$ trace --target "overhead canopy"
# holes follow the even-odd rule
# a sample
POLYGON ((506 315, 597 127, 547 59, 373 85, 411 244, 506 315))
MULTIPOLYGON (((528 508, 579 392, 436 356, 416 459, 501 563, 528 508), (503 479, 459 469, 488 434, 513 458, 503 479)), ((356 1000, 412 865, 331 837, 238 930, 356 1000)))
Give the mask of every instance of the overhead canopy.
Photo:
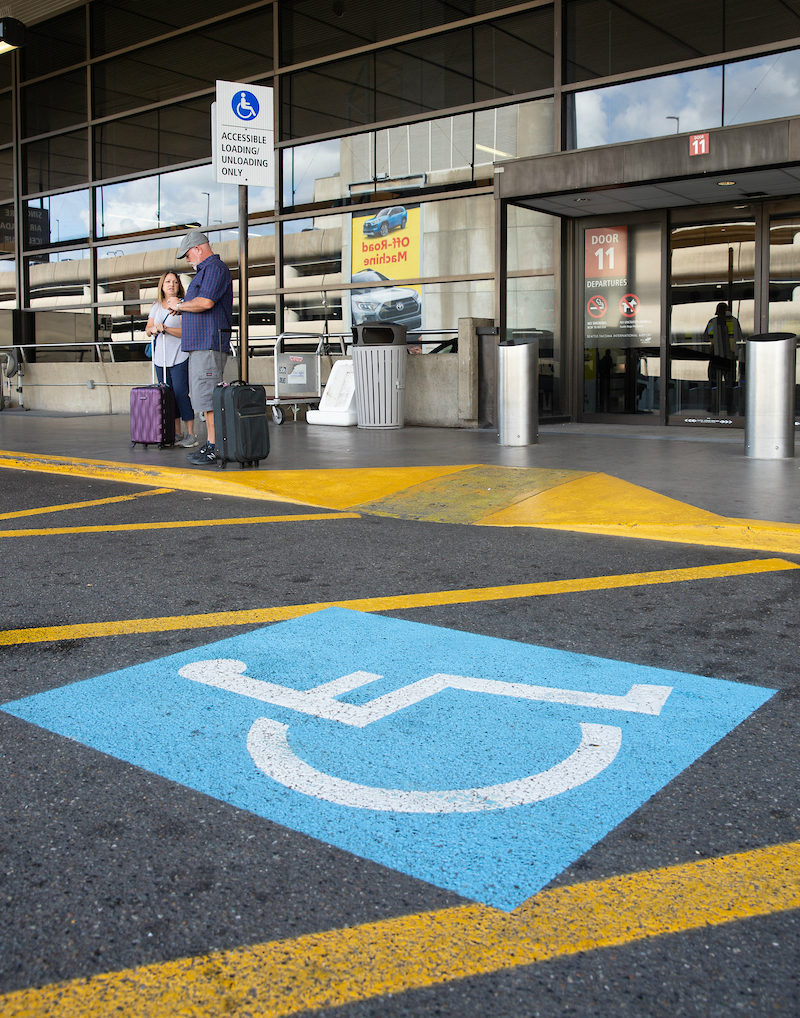
POLYGON ((518 159, 495 165, 496 195, 549 214, 573 218, 726 202, 776 198, 800 193, 800 117, 707 131, 707 154, 690 154, 692 135, 686 134, 518 159))

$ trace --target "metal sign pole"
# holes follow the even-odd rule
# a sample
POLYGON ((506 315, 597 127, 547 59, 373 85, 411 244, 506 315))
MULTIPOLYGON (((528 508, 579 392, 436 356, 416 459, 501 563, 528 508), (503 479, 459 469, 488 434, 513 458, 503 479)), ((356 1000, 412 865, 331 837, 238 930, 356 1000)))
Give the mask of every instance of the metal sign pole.
POLYGON ((238 192, 239 252, 239 377, 245 382, 249 381, 248 344, 248 315, 249 305, 248 282, 249 278, 248 255, 248 185, 239 185, 238 192))

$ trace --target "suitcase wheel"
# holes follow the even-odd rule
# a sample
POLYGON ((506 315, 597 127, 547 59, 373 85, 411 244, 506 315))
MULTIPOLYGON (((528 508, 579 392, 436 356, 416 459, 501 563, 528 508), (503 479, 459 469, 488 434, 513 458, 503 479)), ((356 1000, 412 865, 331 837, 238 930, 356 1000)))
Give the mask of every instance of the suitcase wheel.
POLYGON ((219 469, 226 469, 227 464, 225 460, 220 460, 219 463, 219 469))

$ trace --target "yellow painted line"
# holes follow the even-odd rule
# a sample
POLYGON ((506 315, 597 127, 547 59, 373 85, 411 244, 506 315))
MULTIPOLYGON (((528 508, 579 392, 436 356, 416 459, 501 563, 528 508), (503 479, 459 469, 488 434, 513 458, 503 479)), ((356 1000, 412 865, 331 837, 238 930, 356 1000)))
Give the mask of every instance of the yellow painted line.
POLYGON ((78 509, 122 502, 153 495, 172 493, 175 489, 169 488, 158 488, 127 495, 107 498, 38 508, 0 514, 0 520, 20 518, 30 516, 47 514, 74 509, 78 509))
POLYGON ((732 563, 640 573, 561 580, 525 584, 333 601, 192 615, 100 622, 0 631, 0 646, 35 643, 68 639, 84 639, 141 633, 271 623, 296 618, 331 607, 341 607, 364 612, 377 612, 510 599, 729 577, 797 569, 800 565, 781 559, 759 559, 732 563))
MULTIPOLYGON (((532 528, 649 540, 751 551, 760 551, 778 554, 800 555, 800 527, 763 522, 741 526, 733 524, 711 525, 655 525, 641 524, 629 525, 597 524, 593 525, 539 524, 529 524, 532 528)), ((480 525, 495 525, 484 522, 480 525)))
POLYGON ((348 519, 361 519, 358 513, 318 513, 314 514, 292 514, 273 516, 181 521, 174 521, 56 528, 0 530, 0 537, 21 537, 100 533, 202 527, 291 522, 303 522, 348 519))
POLYGON ((444 909, 145 966, 8 994, 0 998, 3 1018, 103 1018, 119 1013, 127 1018, 221 1018, 236 1014, 257 1018, 283 1018, 310 1010, 331 1008, 532 965, 549 960, 789 911, 800 908, 800 841, 649 871, 644 871, 540 892, 510 914, 480 905, 444 909))

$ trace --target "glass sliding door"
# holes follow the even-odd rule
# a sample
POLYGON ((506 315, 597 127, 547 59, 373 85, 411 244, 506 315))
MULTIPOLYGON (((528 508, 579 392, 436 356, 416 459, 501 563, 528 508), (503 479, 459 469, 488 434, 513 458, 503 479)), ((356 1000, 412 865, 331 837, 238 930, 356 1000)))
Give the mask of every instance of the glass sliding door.
POLYGON ((679 226, 671 230, 670 328, 669 349, 668 408, 670 424, 743 427, 744 404, 745 341, 754 331, 755 261, 755 222, 751 219, 679 226))
POLYGON ((589 226, 583 228, 583 345, 584 367, 583 390, 583 419, 598 415, 607 420, 613 415, 623 415, 626 422, 658 424, 660 393, 661 276, 661 225, 656 223, 589 226))
MULTIPOLYGON (((771 220, 769 230, 769 332, 792 332, 800 337, 800 215, 771 220)), ((795 383, 795 414, 800 417, 800 349, 796 352, 795 383)))

